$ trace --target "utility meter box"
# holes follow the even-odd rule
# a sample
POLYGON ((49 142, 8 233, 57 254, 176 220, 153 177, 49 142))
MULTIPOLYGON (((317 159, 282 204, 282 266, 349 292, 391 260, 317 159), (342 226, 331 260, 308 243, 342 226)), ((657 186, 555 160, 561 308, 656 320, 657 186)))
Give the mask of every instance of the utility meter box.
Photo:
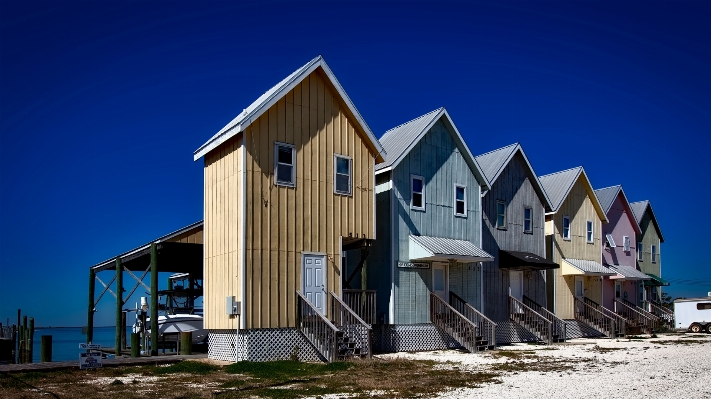
POLYGON ((226 299, 226 314, 231 315, 238 315, 240 314, 241 304, 239 301, 236 301, 234 296, 227 296, 226 299))

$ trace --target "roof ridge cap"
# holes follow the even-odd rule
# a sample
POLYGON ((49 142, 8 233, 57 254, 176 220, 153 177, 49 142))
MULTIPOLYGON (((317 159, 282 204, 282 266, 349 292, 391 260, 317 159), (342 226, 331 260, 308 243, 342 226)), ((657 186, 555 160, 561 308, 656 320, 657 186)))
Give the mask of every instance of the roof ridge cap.
POLYGON ((394 130, 411 123, 416 121, 436 112, 438 112, 444 109, 444 107, 440 107, 440 108, 434 110, 426 113, 406 122, 400 124, 384 132, 383 137, 388 133, 394 130))
POLYGON ((476 156, 474 157, 477 158, 497 152, 505 149, 512 146, 516 146, 520 144, 521 143, 516 142, 511 144, 498 148, 476 156))
POLYGON ((583 169, 583 167, 582 166, 578 166, 576 167, 575 167, 560 171, 551 173, 544 175, 539 176, 539 179, 545 177, 551 176, 553 175, 571 171, 577 169, 583 169))

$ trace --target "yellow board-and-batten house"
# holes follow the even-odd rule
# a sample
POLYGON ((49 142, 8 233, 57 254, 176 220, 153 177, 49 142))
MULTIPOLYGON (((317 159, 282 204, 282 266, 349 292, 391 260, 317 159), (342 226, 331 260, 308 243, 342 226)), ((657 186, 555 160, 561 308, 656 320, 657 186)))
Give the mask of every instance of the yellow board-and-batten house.
POLYGON ((343 275, 342 260, 344 245, 352 248, 375 239, 375 211, 374 168, 385 158, 383 149, 323 59, 319 56, 297 70, 261 96, 195 152, 194 159, 204 158, 204 325, 210 332, 210 357, 228 360, 265 360, 289 357, 296 349, 302 359, 319 358, 317 353, 310 354, 303 336, 297 332, 297 290, 325 317, 329 317, 329 294, 341 295, 343 275), (240 354, 233 349, 236 328, 241 330, 238 342, 242 347, 240 354), (230 315, 228 302, 232 296, 237 305, 230 315))
POLYGON ((602 276, 616 274, 601 264, 602 259, 601 250, 602 246, 601 227, 607 220, 585 172, 582 167, 575 168, 539 177, 540 182, 551 201, 552 211, 547 213, 545 229, 548 248, 546 252, 550 260, 560 264, 562 268, 550 270, 547 277, 548 295, 548 303, 554 313, 562 319, 576 319, 575 298, 586 299, 600 305, 602 298, 602 276))

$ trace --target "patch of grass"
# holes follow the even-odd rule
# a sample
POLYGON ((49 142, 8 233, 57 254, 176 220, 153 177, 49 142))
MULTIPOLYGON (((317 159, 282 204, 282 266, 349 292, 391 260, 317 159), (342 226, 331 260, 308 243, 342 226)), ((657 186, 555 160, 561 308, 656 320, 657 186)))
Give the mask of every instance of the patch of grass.
POLYGON ((711 342, 711 341, 707 340, 701 340, 687 339, 683 340, 679 339, 681 340, 666 340, 654 341, 653 344, 668 345, 685 345, 702 344, 711 342))
POLYGON ((151 370, 153 374, 158 375, 178 373, 196 374, 205 375, 221 369, 217 366, 201 362, 189 361, 181 361, 181 362, 170 365, 166 367, 155 367, 151 370))
POLYGON ((592 351, 600 353, 607 353, 625 349, 629 349, 627 348, 614 348, 602 347, 598 345, 596 345, 590 350, 592 351))
POLYGON ((491 353, 491 356, 495 358, 501 358, 503 357, 513 359, 518 359, 529 358, 535 356, 535 351, 514 351, 500 350, 491 353))
POLYGON ((634 335, 630 335, 630 336, 625 337, 630 340, 639 340, 650 339, 651 337, 638 336, 634 335))
POLYGON ((244 374, 254 378, 267 379, 290 379, 343 371, 349 369, 355 363, 341 362, 336 362, 328 364, 307 363, 288 360, 283 361, 257 362, 241 361, 225 367, 224 371, 231 374, 244 374))

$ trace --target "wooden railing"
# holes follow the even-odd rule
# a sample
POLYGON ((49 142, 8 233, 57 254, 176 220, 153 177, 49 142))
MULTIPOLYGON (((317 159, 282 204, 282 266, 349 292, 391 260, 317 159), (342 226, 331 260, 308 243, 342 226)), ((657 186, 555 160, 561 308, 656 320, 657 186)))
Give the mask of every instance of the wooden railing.
POLYGON ((619 334, 623 335, 622 330, 624 326, 624 320, 620 326, 619 315, 615 317, 605 314, 594 301, 588 301, 581 299, 578 297, 574 297, 574 315, 575 319, 583 322, 591 326, 611 338, 615 338, 619 334))
POLYGON ((472 353, 477 351, 477 327, 473 322, 457 311, 450 305, 432 292, 430 292, 430 319, 434 325, 447 332, 465 348, 472 353))
POLYGON ((357 313, 360 318, 370 325, 376 324, 376 290, 371 290, 342 289, 342 299, 348 307, 357 313))
POLYGON ((527 306, 522 302, 512 296, 509 296, 509 315, 511 320, 525 328, 536 336, 539 340, 552 345, 552 322, 542 315, 527 306))
POLYGON ((650 306, 650 312, 656 316, 662 321, 669 325, 670 327, 674 328, 674 312, 662 306, 653 302, 648 302, 650 306))
POLYGON ((7 339, 12 339, 13 337, 13 326, 4 326, 0 325, 0 338, 7 339))
POLYGON ((330 313, 333 324, 351 340, 355 343, 360 352, 356 355, 366 355, 372 359, 372 342, 371 325, 367 323, 360 317, 342 300, 332 291, 329 293, 330 297, 331 311, 330 313))
POLYGON ((450 291, 450 299, 449 297, 450 304, 455 310, 471 321, 477 326, 479 333, 483 340, 487 341, 487 346, 494 347, 496 346, 496 330, 497 324, 485 316, 475 308, 454 293, 450 291))
POLYGON ((523 298, 523 302, 524 304, 543 316, 553 324, 551 324, 552 332, 552 337, 560 341, 565 341, 567 336, 567 323, 545 308, 530 298, 524 295, 523 298))
POLYGON ((325 358, 329 362, 337 361, 338 351, 338 338, 339 330, 315 308, 301 292, 297 290, 297 327, 309 341, 325 358))
POLYGON ((627 324, 626 319, 622 316, 613 311, 602 306, 596 302, 586 297, 583 297, 585 303, 593 307, 608 317, 613 318, 616 322, 617 330, 619 335, 626 335, 626 328, 627 324))
POLYGON ((641 314, 648 319, 652 330, 658 330, 662 323, 661 318, 641 307, 623 298, 622 302, 626 305, 632 308, 641 314))
POLYGON ((621 300, 615 299, 614 304, 616 313, 624 317, 626 321, 629 325, 641 328, 642 331, 651 334, 654 328, 654 320, 644 314, 639 310, 634 305, 630 305, 621 300))

